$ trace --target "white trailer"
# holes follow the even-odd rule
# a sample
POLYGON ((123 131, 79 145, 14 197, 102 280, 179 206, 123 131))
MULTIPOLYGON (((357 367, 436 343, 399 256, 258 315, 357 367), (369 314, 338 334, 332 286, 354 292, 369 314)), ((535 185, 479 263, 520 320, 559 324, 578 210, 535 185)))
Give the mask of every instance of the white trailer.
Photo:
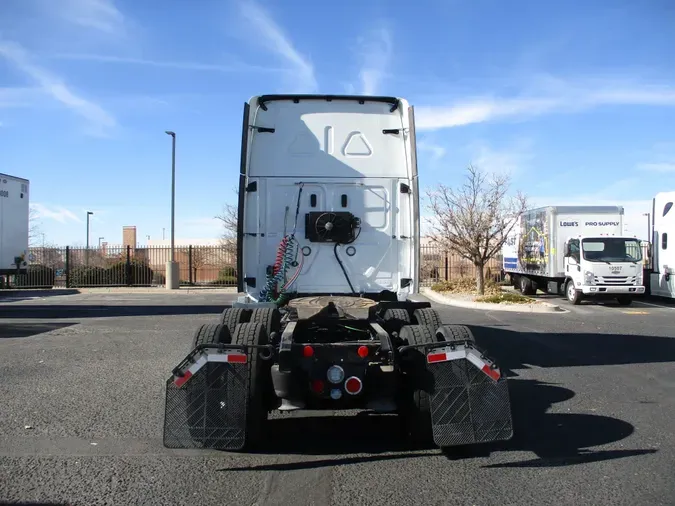
POLYGON ((27 260, 29 241, 29 180, 5 174, 0 174, 0 275, 6 275, 25 274, 27 269, 27 260))
POLYGON ((669 298, 675 298, 675 247, 671 244, 669 249, 668 240, 669 234, 675 232, 675 211, 672 206, 675 201, 675 192, 659 192, 653 199, 652 218, 652 231, 651 268, 649 272, 649 286, 651 295, 669 298))
POLYGON ((623 236, 623 206, 549 206, 530 210, 523 214, 503 248, 503 269, 524 295, 534 295, 537 290, 565 294, 570 302, 578 305, 584 297, 603 298, 615 298, 622 304, 630 304, 634 295, 644 295, 641 242, 636 238, 623 236))

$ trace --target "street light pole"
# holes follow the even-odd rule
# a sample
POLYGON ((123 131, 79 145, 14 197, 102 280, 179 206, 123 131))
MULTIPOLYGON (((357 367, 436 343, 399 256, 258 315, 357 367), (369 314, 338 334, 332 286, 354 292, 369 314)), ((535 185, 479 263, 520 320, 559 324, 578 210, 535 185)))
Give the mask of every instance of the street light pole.
POLYGON ((171 195, 171 228, 170 233, 171 239, 170 256, 170 260, 167 264, 166 277, 166 289, 178 289, 180 281, 179 278, 179 268, 178 263, 175 262, 175 163, 176 141, 176 133, 171 131, 164 132, 172 137, 172 172, 171 195))
POLYGON ((90 228, 89 224, 90 220, 89 216, 94 214, 90 211, 87 211, 86 222, 87 222, 86 227, 87 225, 86 240, 86 265, 88 265, 89 257, 89 240, 90 228))

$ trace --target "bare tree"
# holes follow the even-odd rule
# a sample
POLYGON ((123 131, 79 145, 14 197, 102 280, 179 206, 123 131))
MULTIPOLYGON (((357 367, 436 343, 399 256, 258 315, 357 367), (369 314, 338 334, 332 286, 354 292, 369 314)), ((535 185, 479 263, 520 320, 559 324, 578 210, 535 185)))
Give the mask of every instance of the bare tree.
POLYGON ((509 197, 509 188, 510 178, 505 175, 487 175, 470 164, 465 183, 458 189, 452 189, 440 184, 434 189, 426 192, 429 202, 428 208, 434 217, 429 224, 434 241, 472 262, 476 269, 477 292, 484 295, 485 266, 501 249, 509 234, 517 223, 516 219, 527 207, 527 198, 519 192, 509 197))
MULTIPOLYGON (((223 230, 220 238, 220 242, 227 252, 232 255, 236 254, 237 233, 238 219, 238 209, 236 205, 229 204, 225 204, 221 214, 215 217, 222 222, 223 230)), ((238 196, 238 190, 234 188, 234 193, 238 196)))
POLYGON ((44 237, 39 220, 40 216, 37 210, 31 207, 29 210, 29 245, 32 247, 44 243, 44 237), (42 238, 42 241, 38 240, 42 238))

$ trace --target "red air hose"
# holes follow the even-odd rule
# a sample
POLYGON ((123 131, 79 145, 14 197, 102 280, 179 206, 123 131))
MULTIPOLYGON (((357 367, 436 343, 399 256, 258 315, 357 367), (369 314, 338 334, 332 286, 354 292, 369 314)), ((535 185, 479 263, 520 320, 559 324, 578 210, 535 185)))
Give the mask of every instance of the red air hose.
POLYGON ((289 241, 289 237, 287 236, 282 239, 279 245, 276 256, 275 262, 273 266, 273 275, 275 275, 279 272, 282 267, 284 258, 286 251, 287 245, 289 241))

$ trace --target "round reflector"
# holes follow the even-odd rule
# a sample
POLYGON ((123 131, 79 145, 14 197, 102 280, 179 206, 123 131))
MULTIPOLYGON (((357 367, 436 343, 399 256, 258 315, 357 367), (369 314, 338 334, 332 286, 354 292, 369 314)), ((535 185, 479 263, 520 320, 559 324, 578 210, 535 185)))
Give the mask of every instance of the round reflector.
POLYGON ((314 351, 312 347, 307 345, 303 349, 303 356, 309 358, 307 357, 312 357, 314 353, 314 351))
POLYGON ((327 371, 327 377, 330 382, 334 384, 340 383, 344 378, 345 374, 343 369, 339 366, 333 365, 327 371))
POLYGON ((350 395, 355 395, 361 392, 362 388, 362 383, 360 379, 356 377, 351 377, 346 380, 345 385, 345 389, 350 395))
POLYGON ((366 358, 368 356, 369 352, 369 350, 367 346, 363 345, 364 346, 360 346, 357 351, 358 355, 362 358, 366 358))

